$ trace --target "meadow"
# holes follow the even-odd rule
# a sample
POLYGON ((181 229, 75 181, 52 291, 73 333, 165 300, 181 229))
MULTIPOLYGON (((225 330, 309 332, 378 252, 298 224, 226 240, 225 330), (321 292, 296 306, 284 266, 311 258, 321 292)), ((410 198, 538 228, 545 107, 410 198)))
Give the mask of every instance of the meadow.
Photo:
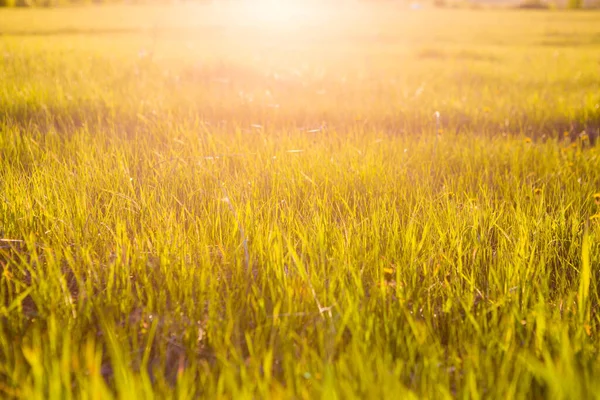
POLYGON ((600 398, 599 300, 600 232, 600 153, 596 144, 600 122, 600 15, 596 12, 408 9, 403 3, 283 9, 182 4, 177 6, 106 6, 0 11, 0 397, 34 399, 237 398, 544 398, 555 399, 600 398))

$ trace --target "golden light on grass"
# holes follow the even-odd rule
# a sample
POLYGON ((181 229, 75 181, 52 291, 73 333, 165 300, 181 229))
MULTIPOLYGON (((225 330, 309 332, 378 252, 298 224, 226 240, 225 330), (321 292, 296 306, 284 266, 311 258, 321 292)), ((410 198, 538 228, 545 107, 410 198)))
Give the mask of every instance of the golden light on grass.
POLYGON ((597 35, 597 26, 585 13, 573 13, 567 21, 511 10, 509 19, 493 11, 408 9, 406 4, 291 3, 258 5, 249 0, 150 8, 136 6, 77 7, 6 12, 1 18, 0 107, 5 122, 0 139, 0 294, 2 372, 0 398, 127 397, 259 397, 418 397, 545 397, 600 398, 595 364, 578 360, 597 360, 600 326, 595 318, 597 233, 600 228, 600 171, 590 141, 582 143, 575 128, 566 139, 543 140, 547 127, 593 115, 587 100, 598 65, 585 45, 567 50, 572 61, 554 63, 555 45, 539 46, 546 28, 565 33, 577 22, 577 40, 587 43, 597 35), (523 58, 523 44, 535 46, 535 57, 523 58), (583 237, 579 235, 582 219, 588 222, 583 237), (531 345, 518 345, 520 338, 530 338, 531 345), (574 64, 583 79, 573 79, 574 64), (552 62, 552 73, 539 75, 552 62), (141 45, 149 56, 137 57, 141 45))

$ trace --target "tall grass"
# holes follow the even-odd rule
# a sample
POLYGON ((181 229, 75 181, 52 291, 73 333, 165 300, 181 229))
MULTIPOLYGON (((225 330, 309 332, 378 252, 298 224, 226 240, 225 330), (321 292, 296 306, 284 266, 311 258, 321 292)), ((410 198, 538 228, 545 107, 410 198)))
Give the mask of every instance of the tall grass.
POLYGON ((114 16, 133 15, 130 8, 33 11, 27 29, 17 23, 21 14, 0 13, 1 38, 0 145, 0 390, 5 397, 34 398, 356 397, 591 398, 600 395, 597 334, 600 197, 599 153, 592 143, 598 128, 595 25, 586 14, 571 15, 578 24, 561 22, 562 14, 437 12, 363 11, 360 18, 348 11, 336 24, 324 18, 312 23, 323 32, 320 38, 310 28, 210 25, 232 15, 199 13, 192 24, 180 10, 150 8, 125 22, 114 16), (561 42, 579 40, 580 48, 562 47, 561 42), (511 39, 527 36, 527 48, 511 39), (166 15, 155 29, 157 10, 166 15))

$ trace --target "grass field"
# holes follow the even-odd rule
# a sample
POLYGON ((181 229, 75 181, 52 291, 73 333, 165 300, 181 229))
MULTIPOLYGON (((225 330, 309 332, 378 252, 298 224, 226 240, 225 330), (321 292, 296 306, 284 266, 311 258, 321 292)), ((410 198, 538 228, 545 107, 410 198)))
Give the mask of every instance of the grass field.
POLYGON ((287 15, 215 6, 126 6, 0 11, 0 397, 5 398, 316 398, 600 398, 600 294, 600 152, 595 144, 600 123, 600 13, 475 10, 414 10, 388 4, 379 6, 325 7, 290 11, 287 15))

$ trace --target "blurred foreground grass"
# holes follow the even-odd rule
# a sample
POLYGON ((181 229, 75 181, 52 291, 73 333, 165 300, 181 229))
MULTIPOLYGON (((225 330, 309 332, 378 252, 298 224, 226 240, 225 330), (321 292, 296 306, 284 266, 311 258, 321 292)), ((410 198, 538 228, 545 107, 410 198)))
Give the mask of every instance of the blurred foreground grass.
POLYGON ((594 13, 402 10, 391 6, 295 12, 283 22, 276 17, 207 6, 117 7, 0 11, 0 264, 0 392, 4 397, 53 398, 335 397, 593 398, 600 396, 598 285, 600 217, 599 151, 593 146, 600 122, 600 31, 594 13))

